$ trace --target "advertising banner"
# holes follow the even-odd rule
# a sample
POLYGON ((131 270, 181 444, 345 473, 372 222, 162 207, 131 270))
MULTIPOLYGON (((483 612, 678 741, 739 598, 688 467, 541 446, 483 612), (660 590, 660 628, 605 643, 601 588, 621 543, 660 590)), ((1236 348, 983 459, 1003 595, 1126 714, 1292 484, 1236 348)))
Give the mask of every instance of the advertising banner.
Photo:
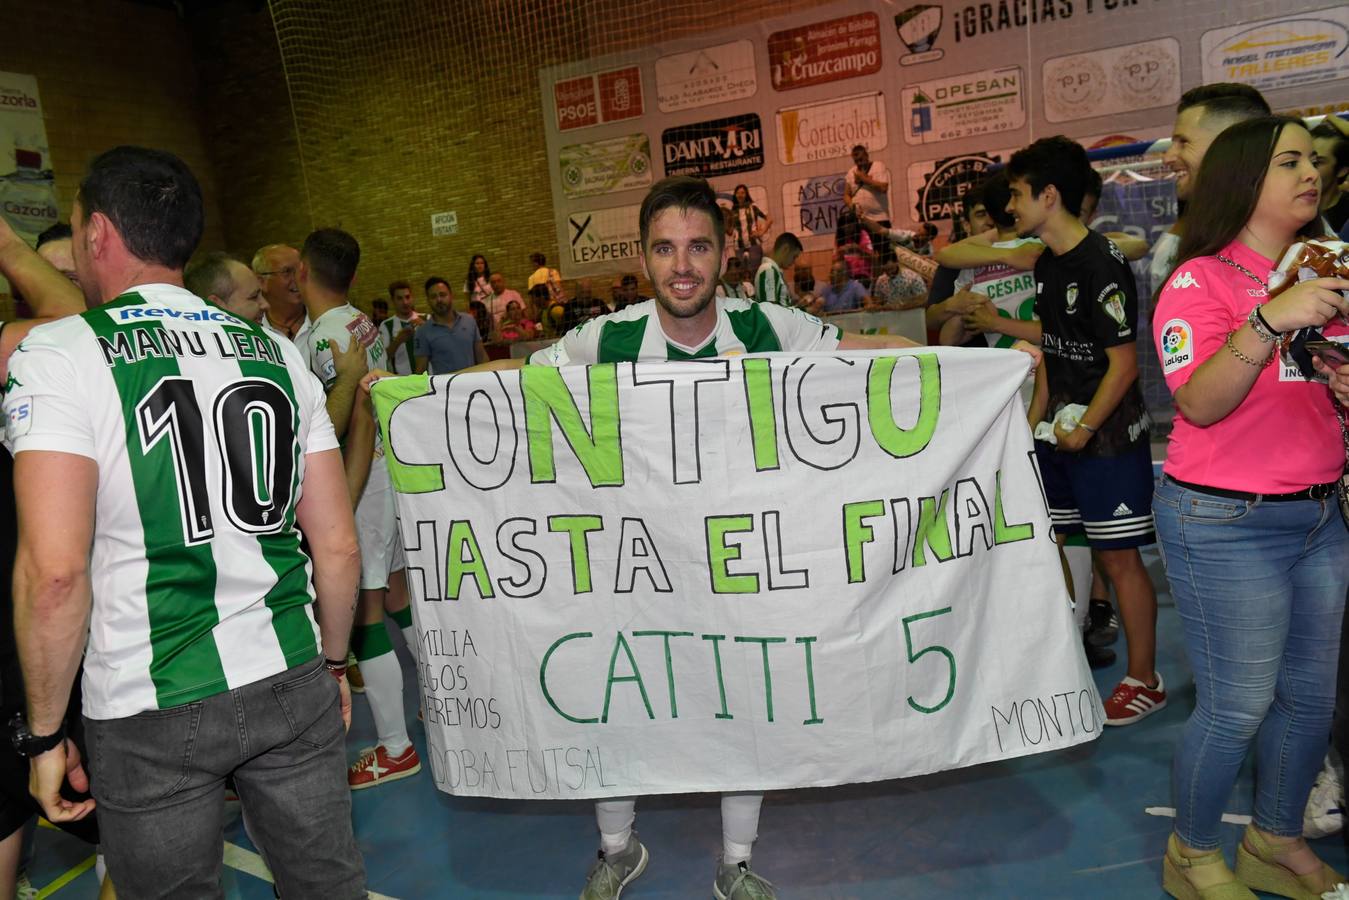
POLYGON ((905 118, 905 141, 910 144, 935 143, 1023 128, 1026 121, 1023 73, 1019 65, 1007 68, 981 71, 944 79, 911 84, 902 90, 905 118))
POLYGON ((568 215, 568 224, 571 237, 569 248, 571 263, 582 264, 628 260, 635 261, 640 255, 639 206, 622 207, 573 212, 568 215))
POLYGON ((666 176, 689 175, 709 177, 757 170, 763 167, 764 161, 762 128, 758 114, 747 114, 669 128, 662 131, 662 144, 666 176))
POLYGON ((652 183, 650 144, 646 134, 633 134, 585 144, 566 145, 561 148, 559 162, 563 191, 568 198, 576 198, 627 190, 644 188, 652 183))
POLYGON ((1091 118, 1156 107, 1174 107, 1181 95, 1180 43, 1174 39, 1167 38, 1055 58, 1046 61, 1042 69, 1046 118, 1052 123, 1091 118))
POLYGON ((916 201, 914 208, 920 221, 943 221, 959 217, 964 211, 963 196, 983 180, 994 165, 1004 163, 1015 150, 1003 150, 959 155, 954 157, 911 164, 907 171, 909 188, 916 201))
MULTIPOLYGON (((785 183, 782 189, 783 207, 787 211, 784 229, 792 232, 804 241, 810 238, 820 238, 832 243, 843 201, 846 186, 844 173, 840 172, 785 183)), ((825 245, 823 240, 813 245, 804 245, 807 249, 817 249, 825 245)))
POLYGON ((662 114, 749 98, 757 92, 757 77, 753 42, 740 40, 696 50, 660 57, 655 64, 658 106, 662 114))
POLYGON ((406 548, 430 770, 438 788, 454 795, 512 798, 596 798, 701 791, 771 790, 898 778, 1071 747, 1098 737, 1104 714, 1073 621, 1018 392, 1027 372, 1026 356, 1011 351, 943 349, 844 354, 791 354, 385 379, 373 387, 406 548))
POLYGON ((1349 7, 1342 4, 1335 7, 1204 32, 1201 39, 1203 82, 1242 82, 1263 91, 1349 78, 1349 7))
POLYGON ((599 73, 564 79, 554 82, 554 103, 557 128, 562 131, 639 117, 643 115, 643 99, 639 66, 630 66, 599 73))
POLYGON ((875 73, 881 69, 880 18, 871 11, 771 33, 767 40, 772 82, 775 89, 781 91, 812 86, 875 73))
MULTIPOLYGON (((35 76, 0 71, 0 212, 17 234, 31 245, 35 244, 38 235, 59 221, 59 212, 41 101, 35 76)), ((0 293, 9 293, 9 283, 0 277, 0 293)))
POLYGON ((779 110, 776 115, 779 161, 786 165, 849 157, 853 145, 864 144, 873 154, 887 146, 886 118, 883 94, 878 92, 853 95, 779 110))

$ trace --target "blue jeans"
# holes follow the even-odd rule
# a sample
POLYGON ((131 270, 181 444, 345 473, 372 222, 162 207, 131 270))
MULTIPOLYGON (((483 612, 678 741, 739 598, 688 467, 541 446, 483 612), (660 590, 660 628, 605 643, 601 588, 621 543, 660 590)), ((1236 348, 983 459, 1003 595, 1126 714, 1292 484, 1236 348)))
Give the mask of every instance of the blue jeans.
POLYGON ((119 896, 141 898, 221 898, 225 777, 231 774, 255 836, 264 851, 282 897, 351 900, 366 897, 363 862, 354 840, 337 685, 317 658, 273 677, 191 703, 114 720, 85 720, 87 744, 93 763, 92 784, 108 867, 119 896))
POLYGON ((1173 789, 1177 811, 1176 834, 1188 846, 1204 851, 1218 847, 1220 818, 1251 743, 1256 751, 1255 826, 1280 836, 1300 836, 1305 803, 1326 750, 1334 699, 1340 627, 1349 579, 1349 537, 1334 500, 1277 502, 1230 499, 1185 489, 1164 478, 1155 491, 1153 509, 1171 593, 1182 621, 1186 651, 1196 682, 1196 707, 1184 729, 1173 763, 1173 789))

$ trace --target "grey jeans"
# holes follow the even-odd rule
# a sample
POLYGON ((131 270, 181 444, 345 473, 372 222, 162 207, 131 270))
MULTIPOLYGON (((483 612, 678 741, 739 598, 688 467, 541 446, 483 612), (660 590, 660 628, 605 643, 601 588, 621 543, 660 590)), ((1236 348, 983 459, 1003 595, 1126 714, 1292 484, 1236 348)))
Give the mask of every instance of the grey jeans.
POLYGON ((364 864, 354 840, 337 685, 317 658, 275 676, 181 706, 110 720, 84 719, 103 848, 118 895, 123 898, 221 898, 225 776, 232 776, 253 832, 263 847, 281 896, 288 900, 365 898, 364 864))

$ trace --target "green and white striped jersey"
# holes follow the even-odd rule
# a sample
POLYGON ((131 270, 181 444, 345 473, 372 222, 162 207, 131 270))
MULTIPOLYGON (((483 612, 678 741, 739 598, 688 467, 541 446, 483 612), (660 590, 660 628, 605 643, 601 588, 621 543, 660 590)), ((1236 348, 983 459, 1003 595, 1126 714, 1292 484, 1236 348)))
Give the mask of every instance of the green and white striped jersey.
POLYGON ((761 262, 756 275, 756 292, 755 297, 759 302, 787 306, 795 306, 794 301, 781 268, 771 256, 765 256, 761 262))
POLYGON ((93 605, 84 676, 84 714, 106 720, 179 705, 257 681, 314 658, 319 648, 308 557, 302 552, 295 520, 307 454, 337 447, 321 389, 295 347, 173 285, 139 285, 106 305, 32 330, 9 361, 10 378, 4 400, 5 440, 12 452, 55 451, 89 457, 98 463, 97 509, 91 560, 93 605))
POLYGON ((557 366, 632 361, 684 360, 724 356, 729 354, 786 351, 832 350, 837 348, 842 334, 840 329, 800 310, 744 299, 716 297, 717 321, 712 333, 700 347, 683 347, 668 339, 661 328, 655 299, 636 304, 617 312, 588 321, 570 331, 554 344, 535 352, 528 361, 532 364, 557 366))

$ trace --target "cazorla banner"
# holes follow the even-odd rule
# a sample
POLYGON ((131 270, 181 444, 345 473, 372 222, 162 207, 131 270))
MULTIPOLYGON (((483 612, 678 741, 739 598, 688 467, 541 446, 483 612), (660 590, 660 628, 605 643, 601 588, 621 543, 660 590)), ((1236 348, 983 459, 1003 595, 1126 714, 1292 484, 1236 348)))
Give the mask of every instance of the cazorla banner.
POLYGON ((782 789, 897 778, 1064 748, 1099 736, 1104 716, 1074 626, 1018 391, 1028 357, 1015 351, 924 350, 770 355, 398 378, 378 382, 374 395, 397 497, 419 642, 418 668, 431 768, 438 788, 456 795, 520 798, 593 798, 673 792, 782 789))

